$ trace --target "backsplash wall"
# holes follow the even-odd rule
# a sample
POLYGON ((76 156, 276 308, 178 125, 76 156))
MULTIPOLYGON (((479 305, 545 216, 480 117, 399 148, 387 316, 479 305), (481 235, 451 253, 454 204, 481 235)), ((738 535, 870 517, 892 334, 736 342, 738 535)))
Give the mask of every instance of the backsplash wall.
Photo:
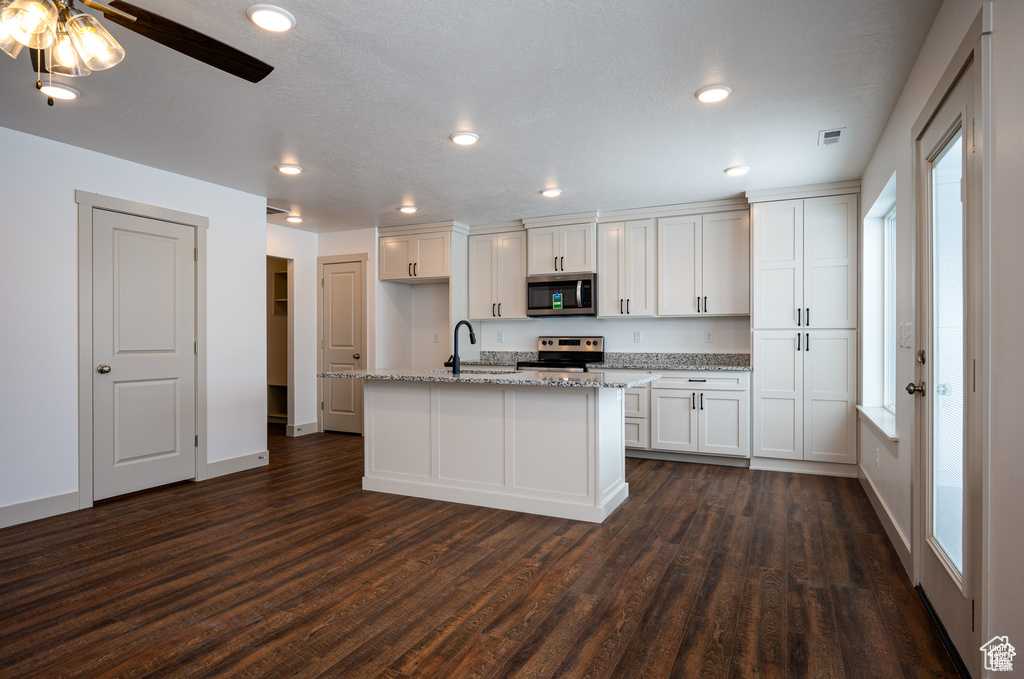
POLYGON ((605 337, 605 352, 750 353, 750 318, 744 317, 670 318, 616 318, 574 317, 548 318, 508 321, 473 321, 485 351, 536 351, 536 337, 543 335, 597 335, 605 337), (634 331, 641 331, 642 341, 638 343, 634 341, 634 331), (705 331, 712 331, 713 342, 705 342, 705 331), (504 343, 498 343, 498 333, 504 333, 504 343))

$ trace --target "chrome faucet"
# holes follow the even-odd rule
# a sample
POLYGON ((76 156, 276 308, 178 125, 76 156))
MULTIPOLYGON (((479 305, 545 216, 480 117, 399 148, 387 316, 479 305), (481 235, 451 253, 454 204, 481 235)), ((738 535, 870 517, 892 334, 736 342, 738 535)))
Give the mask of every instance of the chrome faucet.
MULTIPOLYGON (((462 320, 456 324, 454 329, 453 348, 454 352, 450 360, 453 375, 460 375, 460 360, 458 348, 458 339, 460 326, 464 325, 468 327, 470 340, 472 344, 476 344, 476 337, 472 325, 466 320, 462 320)), ((447 361, 444 365, 448 365, 447 361)))

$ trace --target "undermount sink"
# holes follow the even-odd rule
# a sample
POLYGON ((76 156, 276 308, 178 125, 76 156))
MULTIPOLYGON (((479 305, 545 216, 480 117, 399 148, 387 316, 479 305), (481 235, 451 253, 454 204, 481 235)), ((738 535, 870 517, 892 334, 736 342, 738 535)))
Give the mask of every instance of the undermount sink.
MULTIPOLYGON (((468 369, 462 369, 460 374, 487 375, 502 375, 513 374, 519 371, 513 369, 509 370, 468 369)), ((424 371, 430 373, 437 373, 450 374, 453 372, 449 367, 444 369, 436 369, 424 371)))

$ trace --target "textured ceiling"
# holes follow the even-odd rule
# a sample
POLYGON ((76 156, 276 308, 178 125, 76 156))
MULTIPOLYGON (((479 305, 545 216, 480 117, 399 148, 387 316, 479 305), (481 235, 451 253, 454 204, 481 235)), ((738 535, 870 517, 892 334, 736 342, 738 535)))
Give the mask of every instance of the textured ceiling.
POLYGON ((750 190, 859 178, 941 2, 933 0, 280 0, 297 17, 297 28, 286 34, 267 34, 246 20, 247 1, 131 0, 141 6, 217 38, 277 67, 259 85, 245 82, 107 23, 128 54, 114 69, 67 81, 83 93, 79 100, 49 108, 36 89, 26 53, 15 62, 0 54, 0 125, 268 197, 271 203, 292 207, 306 218, 302 228, 316 231, 452 220, 474 225, 571 212, 620 209, 725 198, 750 190), (733 87, 733 96, 717 105, 701 105, 692 95, 699 87, 721 81, 733 87), (818 130, 846 127, 841 145, 817 147, 818 130), (460 128, 480 134, 474 147, 456 147, 447 136, 460 128), (273 168, 281 162, 296 162, 307 170, 299 177, 284 177, 273 168), (733 164, 752 167, 746 178, 729 178, 722 171, 733 164), (541 198, 539 191, 550 184, 565 190, 558 199, 541 198), (406 201, 421 209, 411 217, 396 210, 406 201))

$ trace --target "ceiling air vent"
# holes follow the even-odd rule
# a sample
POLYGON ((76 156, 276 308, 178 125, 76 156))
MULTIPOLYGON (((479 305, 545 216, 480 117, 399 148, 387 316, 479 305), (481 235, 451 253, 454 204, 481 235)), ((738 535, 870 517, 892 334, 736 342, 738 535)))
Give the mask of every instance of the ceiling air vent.
POLYGON ((291 209, 274 206, 268 203, 266 207, 266 212, 268 216, 291 213, 291 209))
POLYGON ((839 143, 842 135, 846 128, 838 128, 836 129, 819 131, 818 144, 820 146, 826 146, 835 145, 839 143))

